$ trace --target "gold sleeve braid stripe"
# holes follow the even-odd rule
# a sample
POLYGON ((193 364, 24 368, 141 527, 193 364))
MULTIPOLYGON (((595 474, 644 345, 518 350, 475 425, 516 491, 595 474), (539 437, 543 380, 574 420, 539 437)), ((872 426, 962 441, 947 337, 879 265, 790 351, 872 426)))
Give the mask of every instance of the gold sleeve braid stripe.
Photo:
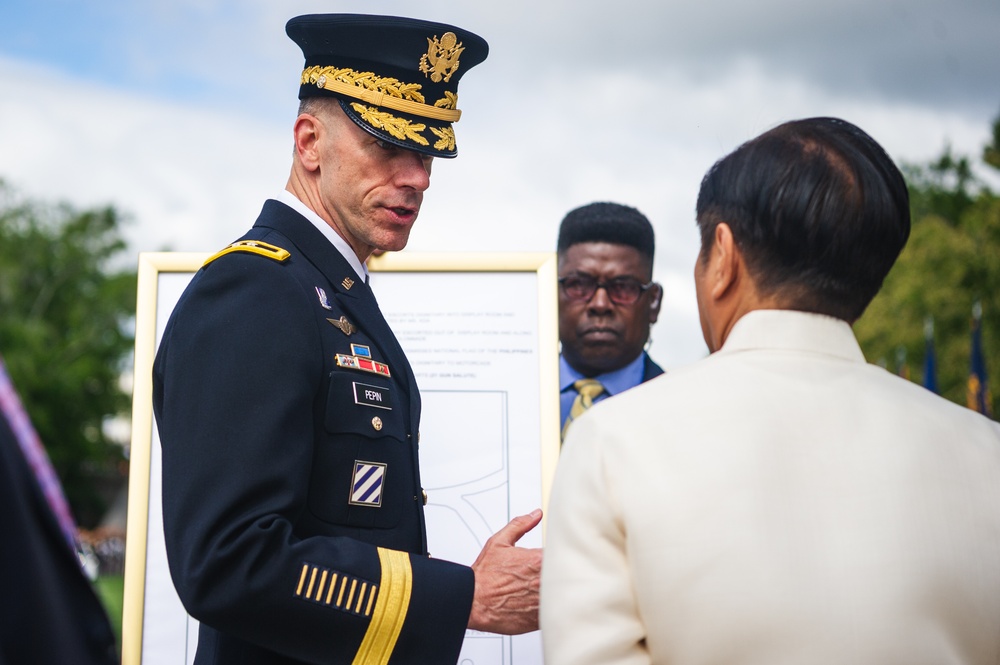
POLYGON ((381 548, 377 548, 381 564, 381 584, 382 592, 378 596, 368 629, 363 639, 352 665, 386 665, 392 654, 406 618, 412 589, 412 570, 408 553, 381 548))
POLYGON ((304 562, 293 594, 297 597, 354 614, 367 617, 371 616, 378 592, 378 586, 371 582, 339 573, 326 568, 304 562))

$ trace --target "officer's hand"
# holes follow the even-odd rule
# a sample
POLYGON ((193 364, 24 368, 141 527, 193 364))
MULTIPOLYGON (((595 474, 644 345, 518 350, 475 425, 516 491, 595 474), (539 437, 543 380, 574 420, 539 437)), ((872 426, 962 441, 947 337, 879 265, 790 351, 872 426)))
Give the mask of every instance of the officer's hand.
POLYGON ((542 548, 515 547, 515 542, 541 522, 542 511, 537 509, 527 515, 517 517, 489 539, 472 567, 475 575, 475 590, 468 628, 476 630, 513 635, 538 630, 539 582, 542 559, 542 548))

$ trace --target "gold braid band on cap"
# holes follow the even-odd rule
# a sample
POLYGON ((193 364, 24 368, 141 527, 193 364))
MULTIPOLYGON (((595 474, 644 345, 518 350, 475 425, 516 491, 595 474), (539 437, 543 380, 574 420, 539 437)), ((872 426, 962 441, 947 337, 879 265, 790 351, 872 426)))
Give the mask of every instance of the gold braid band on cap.
POLYGON ((380 590, 368 628, 353 661, 353 665, 386 665, 391 657, 406 618, 412 589, 412 570, 408 553, 381 548, 377 548, 381 566, 380 590))
POLYGON ((305 69, 301 77, 301 85, 313 85, 331 92, 361 100, 369 104, 444 122, 457 122, 461 116, 461 111, 453 107, 458 100, 454 93, 445 92, 446 97, 433 105, 427 105, 419 91, 422 86, 418 84, 406 84, 392 78, 379 77, 370 72, 359 73, 347 68, 313 66, 305 69))

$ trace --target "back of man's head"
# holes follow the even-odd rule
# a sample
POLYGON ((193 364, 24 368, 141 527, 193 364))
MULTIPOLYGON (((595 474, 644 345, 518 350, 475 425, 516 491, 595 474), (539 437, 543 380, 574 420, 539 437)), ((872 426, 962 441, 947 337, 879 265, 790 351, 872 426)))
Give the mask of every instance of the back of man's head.
POLYGON ((574 209, 565 215, 560 225, 557 243, 557 253, 562 254, 573 245, 583 243, 606 243, 623 245, 635 248, 648 262, 651 270, 655 249, 655 237, 653 228, 647 217, 634 207, 608 202, 595 202, 574 209))
POLYGON ((697 217, 702 239, 702 260, 707 258, 718 223, 727 223, 760 295, 777 295, 787 308, 830 315, 851 322, 859 318, 878 290, 908 238, 910 227, 908 195, 904 178, 887 154, 867 133, 847 122, 833 118, 812 118, 785 123, 748 142, 715 164, 703 178, 697 204, 697 217))

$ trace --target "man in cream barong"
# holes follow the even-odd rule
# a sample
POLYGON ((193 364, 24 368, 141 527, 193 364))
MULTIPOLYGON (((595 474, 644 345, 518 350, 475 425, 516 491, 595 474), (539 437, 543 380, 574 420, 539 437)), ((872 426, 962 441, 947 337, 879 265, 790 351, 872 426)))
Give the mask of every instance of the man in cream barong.
POLYGON ((541 621, 547 665, 706 663, 789 665, 996 663, 1000 652, 1000 425, 865 361, 851 328, 876 293, 909 236, 910 222, 906 182, 882 148, 861 129, 839 119, 817 118, 785 123, 748 142, 716 164, 703 179, 696 210, 702 246, 694 268, 698 305, 709 356, 596 405, 576 422, 567 436, 552 492, 542 579, 541 621))

